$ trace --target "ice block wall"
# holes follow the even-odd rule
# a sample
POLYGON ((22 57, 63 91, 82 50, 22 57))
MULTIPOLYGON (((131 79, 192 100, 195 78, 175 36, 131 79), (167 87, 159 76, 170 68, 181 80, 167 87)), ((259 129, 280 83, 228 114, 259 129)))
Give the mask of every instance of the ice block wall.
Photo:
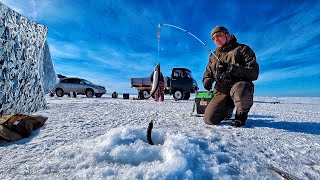
POLYGON ((48 47, 46 44, 46 38, 48 29, 44 25, 38 24, 21 15, 0 2, 0 117, 7 114, 26 113, 33 113, 46 108, 45 90, 47 91, 54 85, 56 78, 48 47), (46 65, 50 66, 48 71, 46 65))

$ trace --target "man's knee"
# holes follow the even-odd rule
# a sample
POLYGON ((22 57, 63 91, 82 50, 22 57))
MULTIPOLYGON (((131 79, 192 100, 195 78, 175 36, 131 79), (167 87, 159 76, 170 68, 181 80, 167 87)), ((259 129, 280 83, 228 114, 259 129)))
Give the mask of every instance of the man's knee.
POLYGON ((213 112, 205 112, 204 114, 204 118, 203 118, 205 123, 209 125, 217 125, 224 119, 225 115, 226 114, 222 114, 213 112))
POLYGON ((212 125, 216 125, 220 123, 224 118, 226 115, 226 110, 228 102, 228 96, 224 94, 216 94, 216 95, 210 102, 206 108, 204 115, 204 120, 206 124, 212 125))
POLYGON ((209 125, 218 125, 220 122, 212 120, 213 119, 209 119, 205 117, 203 118, 205 123, 209 125))
POLYGON ((234 101, 235 106, 238 108, 242 109, 247 112, 251 107, 253 104, 253 98, 254 88, 252 84, 248 82, 244 81, 241 81, 233 85, 231 92, 231 96, 234 101))
POLYGON ((244 81, 240 81, 236 83, 232 86, 231 93, 231 95, 236 96, 236 95, 240 96, 253 94, 254 92, 254 88, 252 83, 250 82, 244 81))

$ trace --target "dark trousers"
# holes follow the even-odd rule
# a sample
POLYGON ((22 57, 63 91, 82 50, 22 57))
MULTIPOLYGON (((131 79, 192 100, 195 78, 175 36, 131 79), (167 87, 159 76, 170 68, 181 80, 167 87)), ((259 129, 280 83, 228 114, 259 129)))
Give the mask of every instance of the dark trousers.
POLYGON ((204 115, 204 120, 206 124, 215 125, 219 124, 226 116, 232 114, 235 106, 237 109, 237 113, 244 112, 248 113, 250 109, 253 104, 253 99, 254 89, 253 85, 249 82, 243 81, 242 81, 235 83, 231 88, 229 92, 231 92, 228 94, 221 93, 219 92, 215 92, 215 96, 212 98, 210 102, 206 108, 204 115))

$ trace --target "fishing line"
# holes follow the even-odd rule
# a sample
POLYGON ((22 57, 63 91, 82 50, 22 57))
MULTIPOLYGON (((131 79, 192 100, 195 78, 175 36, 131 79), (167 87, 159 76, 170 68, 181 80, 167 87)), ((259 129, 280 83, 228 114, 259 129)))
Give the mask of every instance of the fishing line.
POLYGON ((159 23, 158 28, 157 36, 158 44, 158 59, 159 61, 160 51, 160 35, 161 27, 159 23))
POLYGON ((182 28, 175 25, 170 24, 166 24, 160 23, 158 26, 158 31, 157 35, 158 41, 158 58, 159 60, 160 48, 160 36, 161 26, 166 26, 173 27, 182 31, 185 32, 190 35, 196 39, 210 51, 210 52, 218 61, 219 63, 220 61, 220 60, 206 44, 196 36, 190 32, 182 28))
POLYGON ((158 26, 158 31, 157 35, 158 39, 158 58, 159 60, 160 52, 160 36, 161 26, 166 26, 173 27, 182 31, 185 32, 190 35, 197 40, 208 49, 213 56, 218 60, 219 63, 220 61, 220 60, 217 55, 215 55, 211 49, 200 39, 196 36, 190 32, 178 26, 170 24, 166 24, 160 23, 158 26))

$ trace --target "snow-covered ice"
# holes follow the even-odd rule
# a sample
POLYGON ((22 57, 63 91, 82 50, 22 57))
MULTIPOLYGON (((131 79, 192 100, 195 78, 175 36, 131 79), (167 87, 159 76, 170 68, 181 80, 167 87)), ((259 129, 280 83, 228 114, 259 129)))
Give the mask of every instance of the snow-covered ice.
POLYGON ((190 116, 193 105, 193 100, 183 101, 175 101, 170 97, 166 96, 165 102, 155 102, 151 100, 114 99, 106 95, 101 98, 88 98, 81 96, 74 98, 62 97, 64 98, 48 97, 48 109, 35 113, 50 117, 45 125, 33 133, 31 137, 16 142, 4 143, 0 144, 0 179, 279 179, 283 178, 269 167, 274 167, 289 174, 293 177, 304 179, 320 179, 320 98, 256 97, 246 125, 242 128, 234 128, 230 126, 231 122, 224 122, 217 126, 210 126, 205 124, 201 117, 190 116), (152 137, 153 141, 156 145, 148 145, 146 138, 146 130, 151 119, 155 121, 152 137), (279 101, 279 104, 265 103, 279 101))

